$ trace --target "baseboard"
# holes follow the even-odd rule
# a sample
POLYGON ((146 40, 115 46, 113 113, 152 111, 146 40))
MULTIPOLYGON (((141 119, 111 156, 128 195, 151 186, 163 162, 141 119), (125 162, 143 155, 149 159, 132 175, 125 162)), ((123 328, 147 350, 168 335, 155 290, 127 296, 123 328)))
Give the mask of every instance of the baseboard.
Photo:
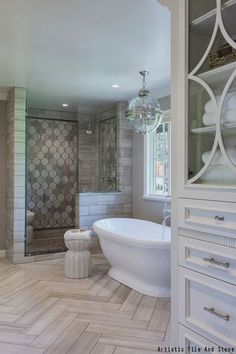
POLYGON ((0 257, 5 257, 6 255, 6 251, 4 250, 0 250, 0 257))

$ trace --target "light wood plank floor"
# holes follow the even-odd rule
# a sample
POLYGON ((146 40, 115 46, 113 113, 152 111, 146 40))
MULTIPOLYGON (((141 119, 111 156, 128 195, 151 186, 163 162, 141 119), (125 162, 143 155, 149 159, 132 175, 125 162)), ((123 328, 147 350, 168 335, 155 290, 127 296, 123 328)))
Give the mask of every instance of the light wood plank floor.
POLYGON ((12 265, 5 258, 0 258, 0 354, 40 354, 44 353, 59 354, 71 353, 80 354, 148 354, 156 353, 158 346, 163 347, 169 345, 169 334, 170 302, 169 298, 158 298, 145 296, 108 277, 107 274, 108 264, 102 255, 94 255, 92 259, 92 275, 89 279, 72 280, 64 277, 64 262, 60 259, 20 265, 12 265))

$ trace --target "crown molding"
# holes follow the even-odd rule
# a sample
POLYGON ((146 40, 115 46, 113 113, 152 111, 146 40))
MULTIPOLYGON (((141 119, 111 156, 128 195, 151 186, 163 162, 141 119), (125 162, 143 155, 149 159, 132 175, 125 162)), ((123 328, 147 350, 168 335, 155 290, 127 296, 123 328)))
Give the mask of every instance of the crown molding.
POLYGON ((169 10, 171 10, 171 2, 174 0, 157 0, 157 2, 161 4, 163 6, 168 7, 169 10))

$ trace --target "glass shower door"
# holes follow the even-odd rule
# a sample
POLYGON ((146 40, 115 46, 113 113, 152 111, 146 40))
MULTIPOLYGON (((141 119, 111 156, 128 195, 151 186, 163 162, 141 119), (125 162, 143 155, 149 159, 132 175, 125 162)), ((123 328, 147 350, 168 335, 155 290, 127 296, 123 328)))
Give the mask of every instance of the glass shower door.
POLYGON ((116 117, 100 121, 99 124, 99 190, 102 192, 112 192, 117 191, 117 118, 116 117))
POLYGON ((64 232, 68 229, 73 228, 75 224, 75 198, 77 187, 77 122, 47 119, 27 118, 28 147, 27 170, 27 213, 26 254, 38 254, 61 251, 65 251, 64 238, 64 232))

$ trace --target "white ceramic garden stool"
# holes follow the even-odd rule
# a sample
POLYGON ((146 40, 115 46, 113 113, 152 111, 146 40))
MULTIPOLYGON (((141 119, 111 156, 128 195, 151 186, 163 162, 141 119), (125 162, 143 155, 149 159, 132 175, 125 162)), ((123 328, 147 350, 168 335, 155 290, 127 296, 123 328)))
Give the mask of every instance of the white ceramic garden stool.
POLYGON ((83 231, 79 229, 74 229, 72 230, 68 230, 64 235, 65 244, 68 249, 65 255, 65 276, 69 278, 84 278, 88 277, 91 273, 91 259, 89 250, 91 237, 90 234, 90 230, 86 231, 83 231))

